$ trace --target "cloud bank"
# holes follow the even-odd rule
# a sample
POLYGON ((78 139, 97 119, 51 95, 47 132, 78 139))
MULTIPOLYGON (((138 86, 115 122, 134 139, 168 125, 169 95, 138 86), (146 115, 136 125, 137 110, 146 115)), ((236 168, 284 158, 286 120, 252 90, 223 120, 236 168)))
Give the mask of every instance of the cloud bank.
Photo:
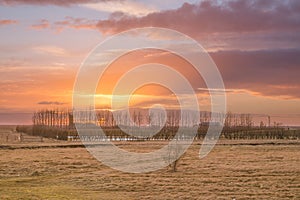
POLYGON ((54 101, 42 101, 37 103, 39 105, 63 105, 66 103, 54 101))
POLYGON ((282 1, 248 0, 250 1, 240 0, 234 1, 226 1, 219 5, 216 1, 206 1, 194 5, 186 3, 176 10, 170 10, 153 13, 143 17, 124 16, 116 19, 112 18, 105 20, 100 20, 97 24, 98 29, 104 33, 114 33, 133 28, 151 26, 170 28, 189 34, 191 36, 196 37, 200 34, 230 33, 235 32, 241 33, 250 32, 275 31, 300 31, 300 1, 296 0, 282 1))

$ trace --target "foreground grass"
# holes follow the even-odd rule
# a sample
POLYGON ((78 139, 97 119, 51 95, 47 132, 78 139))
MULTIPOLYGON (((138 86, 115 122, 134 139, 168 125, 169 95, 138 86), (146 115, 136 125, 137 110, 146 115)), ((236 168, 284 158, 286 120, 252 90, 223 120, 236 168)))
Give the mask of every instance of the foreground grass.
MULTIPOLYGON (((200 146, 195 142, 180 161, 178 167, 178 172, 173 173, 167 168, 154 172, 143 174, 130 174, 117 171, 104 166, 95 159, 83 148, 24 149, 8 150, 4 149, 0 150, 0 199, 234 199, 300 199, 300 145, 263 145, 259 146, 245 145, 236 145, 216 146, 212 152, 205 158, 200 161, 198 154, 200 146)), ((123 145, 124 149, 135 151, 149 151, 158 145, 154 142, 142 143, 144 144, 135 143, 123 145)))

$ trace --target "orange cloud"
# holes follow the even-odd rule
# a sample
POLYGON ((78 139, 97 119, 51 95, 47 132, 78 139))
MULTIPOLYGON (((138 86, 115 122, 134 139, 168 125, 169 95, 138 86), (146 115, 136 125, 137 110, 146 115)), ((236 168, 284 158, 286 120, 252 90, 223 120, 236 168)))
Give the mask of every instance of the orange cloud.
POLYGON ((75 18, 67 16, 64 20, 54 22, 52 25, 48 20, 44 19, 35 24, 31 25, 31 28, 37 30, 48 29, 53 28, 55 31, 60 32, 67 28, 76 29, 92 29, 96 30, 96 28, 97 20, 92 20, 81 18, 75 18))
POLYGON ((95 20, 91 20, 80 18, 66 17, 65 20, 55 22, 54 25, 55 28, 58 29, 62 29, 66 27, 76 29, 95 29, 96 27, 96 22, 95 20))
POLYGON ((17 20, 13 20, 3 19, 5 20, 0 20, 0 26, 10 25, 14 24, 18 24, 19 22, 17 20))
POLYGON ((148 5, 144 5, 143 1, 125 0, 121 1, 101 1, 97 3, 92 3, 84 4, 83 6, 91 9, 112 13, 125 13, 129 15, 140 16, 145 16, 149 14, 158 11, 152 6, 148 5))
POLYGON ((42 20, 38 23, 31 26, 31 28, 37 30, 46 29, 50 27, 50 22, 48 20, 44 19, 42 20))
POLYGON ((56 56, 65 57, 69 56, 69 53, 64 49, 60 47, 54 46, 36 46, 38 47, 34 47, 33 49, 35 52, 44 54, 56 56))

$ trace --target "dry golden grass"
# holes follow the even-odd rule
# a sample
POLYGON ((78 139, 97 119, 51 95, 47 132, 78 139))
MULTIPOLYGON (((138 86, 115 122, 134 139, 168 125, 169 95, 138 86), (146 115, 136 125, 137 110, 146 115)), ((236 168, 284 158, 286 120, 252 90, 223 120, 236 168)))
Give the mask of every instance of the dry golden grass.
MULTIPOLYGON (((201 160, 198 157, 200 142, 195 142, 181 159, 178 166, 178 172, 173 173, 167 168, 154 172, 142 174, 132 174, 120 172, 103 165, 91 156, 85 148, 63 148, 61 144, 66 145, 70 143, 60 142, 60 146, 52 142, 41 144, 49 146, 57 145, 53 148, 25 149, 19 148, 41 145, 36 143, 28 144, 6 144, 17 149, 11 150, 4 148, 0 149, 0 199, 300 199, 300 143, 291 144, 271 145, 235 145, 245 143, 245 141, 221 141, 207 157, 201 160)), ((157 142, 130 142, 117 144, 125 149, 137 151, 146 151, 162 146, 157 142)))

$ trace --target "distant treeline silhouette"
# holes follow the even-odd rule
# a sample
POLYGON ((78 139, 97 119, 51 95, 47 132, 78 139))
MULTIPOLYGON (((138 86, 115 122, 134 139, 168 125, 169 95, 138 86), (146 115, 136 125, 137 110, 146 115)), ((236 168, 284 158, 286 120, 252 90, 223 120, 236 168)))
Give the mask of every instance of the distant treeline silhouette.
POLYGON ((98 110, 95 115, 88 109, 75 112, 64 110, 53 109, 51 110, 42 110, 34 113, 32 118, 33 126, 18 126, 16 131, 26 133, 30 135, 65 140, 69 139, 76 140, 82 139, 87 140, 101 140, 105 139, 97 134, 92 134, 79 137, 74 124, 87 125, 93 125, 101 127, 108 139, 113 140, 139 140, 142 138, 146 140, 154 139, 165 140, 174 138, 179 127, 197 127, 198 130, 195 139, 203 139, 206 135, 209 123, 214 126, 218 126, 221 121, 224 121, 224 127, 220 137, 228 139, 300 139, 300 130, 291 130, 287 128, 280 127, 278 123, 274 123, 274 125, 270 126, 270 117, 268 125, 262 122, 258 126, 254 126, 251 114, 234 114, 230 112, 226 114, 213 114, 210 112, 200 112, 200 117, 198 122, 194 112, 188 111, 182 113, 177 110, 167 110, 165 114, 160 110, 153 112, 148 112, 148 110, 142 109, 131 110, 131 112, 123 111, 98 110), (122 130, 127 129, 131 129, 138 126, 139 137, 129 135, 122 130), (152 129, 159 130, 156 135, 147 135, 152 129))
MULTIPOLYGON (((128 113, 126 110, 113 111, 107 110, 98 110, 94 116, 92 110, 87 109, 74 112, 68 110, 54 110, 42 110, 34 113, 32 120, 34 126, 43 126, 67 129, 74 128, 74 123, 93 124, 103 127, 116 127, 117 125, 130 126, 160 126, 173 127, 184 126, 188 127, 201 124, 205 125, 212 121, 220 123, 224 121, 224 127, 251 127, 255 125, 250 114, 234 114, 230 112, 226 114, 217 113, 213 114, 210 112, 204 111, 199 113, 199 120, 196 120, 196 111, 167 110, 165 114, 164 111, 158 109, 151 112, 145 109, 135 109, 128 113)), ((262 121, 260 126, 266 126, 262 121)))

